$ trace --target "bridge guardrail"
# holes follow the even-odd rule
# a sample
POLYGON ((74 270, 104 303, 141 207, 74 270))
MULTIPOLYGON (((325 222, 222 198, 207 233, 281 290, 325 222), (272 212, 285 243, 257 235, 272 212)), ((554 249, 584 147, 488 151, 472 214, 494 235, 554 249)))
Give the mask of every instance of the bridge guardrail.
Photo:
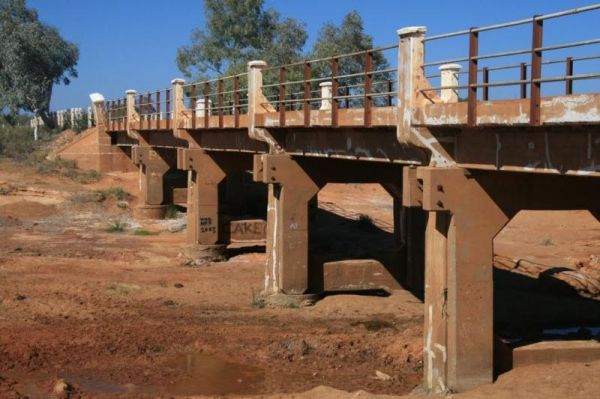
MULTIPOLYGON (((476 122, 476 103, 478 99, 478 88, 482 89, 482 101, 489 101, 490 87, 511 86, 520 86, 520 98, 528 98, 527 87, 529 85, 530 113, 530 125, 540 125, 541 83, 565 81, 565 95, 573 94, 573 82, 579 80, 600 78, 600 72, 574 74, 574 62, 592 61, 600 59, 600 55, 596 54, 576 57, 570 56, 560 59, 542 61, 543 52, 547 52, 584 46, 591 46, 600 44, 600 38, 574 41, 543 46, 543 31, 544 21, 600 10, 600 4, 586 6, 550 14, 535 16, 530 18, 449 33, 424 37, 423 42, 447 39, 459 36, 468 36, 468 56, 463 57, 426 62, 422 64, 422 68, 437 66, 454 63, 468 63, 468 72, 458 72, 456 76, 467 76, 467 84, 439 86, 420 89, 423 93, 441 90, 467 90, 468 114, 468 125, 474 126, 476 122), (482 54, 479 53, 479 33, 510 28, 530 24, 532 32, 530 48, 482 54), (479 67, 481 61, 515 56, 530 55, 530 62, 523 62, 515 64, 479 67), (496 81, 490 81, 490 72, 511 69, 519 69, 519 79, 496 81), (543 77, 543 65, 565 63, 564 75, 543 77)), ((439 78, 440 74, 428 74, 426 78, 439 78)))
POLYGON ((236 74, 213 79, 195 82, 190 84, 184 85, 184 95, 187 99, 191 113, 191 125, 192 129, 203 127, 203 128, 216 127, 222 128, 225 127, 225 116, 233 116, 233 124, 235 128, 240 127, 240 115, 248 114, 248 73, 236 74), (211 126, 211 116, 218 116, 217 126, 211 126), (202 121, 198 120, 200 117, 202 121))

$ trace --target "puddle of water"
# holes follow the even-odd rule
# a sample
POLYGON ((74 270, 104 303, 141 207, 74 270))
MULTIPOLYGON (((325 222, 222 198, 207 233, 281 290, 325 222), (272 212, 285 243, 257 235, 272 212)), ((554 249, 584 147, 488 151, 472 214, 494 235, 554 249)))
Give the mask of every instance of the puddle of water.
POLYGON ((84 393, 131 393, 135 392, 140 393, 153 392, 145 387, 140 387, 133 384, 129 384, 119 385, 100 380, 80 376, 65 374, 61 376, 66 381, 75 385, 81 389, 84 393))
POLYGON ((577 338, 586 339, 590 337, 584 335, 591 335, 592 337, 596 337, 600 336, 600 327, 596 326, 586 326, 580 327, 579 326, 575 327, 559 328, 544 329, 543 334, 545 337, 559 339, 570 338, 577 339, 577 338))
MULTIPOLYGON (((140 393, 190 396, 197 395, 253 394, 261 391, 265 377, 263 371, 258 368, 226 361, 214 356, 201 353, 189 353, 172 357, 165 362, 164 366, 178 371, 177 376, 173 382, 162 385, 150 385, 116 384, 108 381, 90 377, 65 373, 59 373, 59 377, 76 386, 83 392, 87 394, 107 394, 140 393)), ((21 375, 14 373, 4 373, 4 375, 15 379, 18 383, 22 392, 33 398, 45 398, 44 387, 57 378, 49 375, 21 375)))
POLYGON ((175 357, 166 362, 166 366, 174 368, 182 373, 181 377, 172 384, 163 388, 165 393, 177 395, 197 395, 250 394, 259 392, 264 380, 264 372, 256 367, 229 362, 213 356, 201 353, 187 353, 175 357))

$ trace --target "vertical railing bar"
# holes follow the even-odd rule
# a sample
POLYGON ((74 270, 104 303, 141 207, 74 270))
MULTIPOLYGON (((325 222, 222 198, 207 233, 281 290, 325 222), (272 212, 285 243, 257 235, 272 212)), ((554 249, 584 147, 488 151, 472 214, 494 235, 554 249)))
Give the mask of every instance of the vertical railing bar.
POLYGON ((143 124, 142 126, 143 120, 143 96, 141 93, 138 97, 139 118, 139 128, 141 131, 143 124))
POLYGON ((527 83, 525 82, 527 79, 527 64, 523 61, 520 65, 520 80, 524 83, 522 83, 520 88, 521 90, 520 98, 523 99, 527 98, 527 83))
POLYGON ((279 73, 279 102, 278 106, 279 114, 279 126, 284 128, 285 124, 285 114, 286 110, 285 101, 285 97, 286 85, 285 87, 286 79, 286 68, 281 66, 279 73))
POLYGON ((210 112, 209 108, 210 104, 209 96, 210 92, 210 83, 205 81, 204 88, 204 127, 207 128, 209 127, 209 120, 210 112))
POLYGON ((488 67, 484 67, 482 71, 483 79, 483 84, 486 86, 483 86, 483 101, 489 101, 489 87, 486 85, 489 84, 489 71, 488 67))
POLYGON ((331 127, 338 127, 339 125, 338 115, 339 103, 339 99, 335 98, 338 96, 338 78, 337 78, 339 71, 339 63, 337 58, 332 58, 332 86, 331 91, 332 95, 331 104, 331 127))
POLYGON ((240 113, 239 109, 240 101, 240 96, 239 92, 240 80, 239 76, 234 77, 234 122, 235 128, 239 128, 240 122, 240 113))
POLYGON ((369 51, 365 53, 364 88, 364 126, 369 127, 372 125, 372 98, 371 94, 372 88, 372 76, 371 74, 373 66, 373 53, 369 51))
POLYGON ((304 81, 305 79, 304 86, 303 100, 304 122, 304 126, 309 128, 310 124, 310 102, 308 101, 311 96, 311 85, 310 81, 311 75, 311 65, 308 61, 304 65, 304 81))
POLYGON ((127 99, 126 97, 123 101, 124 105, 124 111, 123 109, 124 115, 123 119, 124 123, 124 129, 127 130, 128 126, 128 120, 127 103, 127 99))
POLYGON ((148 114, 147 117, 147 129, 151 129, 151 111, 152 111, 150 107, 152 107, 152 96, 150 92, 147 95, 148 114))
MULTIPOLYGON (((122 126, 122 120, 120 116, 117 122, 117 129, 120 130, 121 130, 122 126)), ((121 105, 121 101, 119 98, 117 101, 117 107, 120 112, 121 105)))
POLYGON ((469 86, 468 90, 467 121, 468 126, 475 126, 477 123, 477 87, 476 87, 478 79, 477 73, 478 65, 478 61, 476 57, 478 56, 478 32, 474 31, 472 28, 469 34, 469 49, 468 82, 469 86))
POLYGON ((170 110, 171 105, 170 102, 170 89, 167 89, 165 95, 165 108, 166 128, 170 130, 170 119, 171 121, 170 110))
MULTIPOLYGON (((388 93, 392 93, 393 91, 393 82, 392 80, 388 80, 387 85, 387 89, 388 93)), ((393 105, 393 99, 392 94, 388 94, 387 99, 387 103, 388 107, 394 106, 393 105)))
MULTIPOLYGON (((116 101, 110 101, 109 104, 111 111, 109 115, 109 120, 112 119, 111 129, 114 130, 118 129, 118 122, 116 119, 116 113, 114 108, 115 108, 116 101)), ((68 116, 66 112, 62 112, 62 123, 64 127, 65 120, 69 117, 68 116)))
POLYGON ((192 128, 195 129, 196 127, 196 117, 197 97, 196 99, 197 93, 197 89, 195 84, 191 86, 190 100, 191 102, 190 106, 192 110, 192 128))
POLYGON ((160 129, 161 113, 160 93, 160 91, 157 91, 156 94, 156 106, 157 108, 156 113, 157 111, 156 125, 157 129, 160 129))
POLYGON ((541 123, 540 105, 541 97, 541 83, 540 81, 542 69, 542 51, 536 49, 542 48, 543 42, 543 20, 534 17, 532 23, 532 34, 531 67, 530 102, 530 124, 534 126, 539 126, 541 123))
POLYGON ((573 75, 573 57, 567 57, 566 60, 566 76, 567 76, 565 84, 565 89, 566 95, 570 95, 573 94, 573 81, 570 77, 569 79, 568 77, 573 75))
POLYGON ((224 124, 223 119, 223 114, 224 98, 223 91, 224 91, 223 84, 223 79, 219 79, 218 82, 218 105, 219 111, 218 109, 219 128, 223 128, 224 124))
POLYGON ((345 103, 345 108, 347 109, 349 108, 350 100, 349 96, 350 94, 350 89, 347 84, 345 87, 344 85, 344 96, 346 96, 345 103))

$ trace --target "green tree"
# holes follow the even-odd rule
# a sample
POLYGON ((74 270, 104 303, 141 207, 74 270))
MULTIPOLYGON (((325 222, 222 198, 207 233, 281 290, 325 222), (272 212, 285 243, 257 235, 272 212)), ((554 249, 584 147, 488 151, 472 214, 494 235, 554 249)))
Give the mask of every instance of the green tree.
POLYGON ((70 78, 77 77, 76 65, 78 60, 79 52, 76 45, 63 39, 56 29, 39 21, 37 11, 26 7, 25 0, 0 0, 0 111, 7 120, 13 119, 22 110, 31 112, 41 117, 49 128, 54 126, 49 110, 50 101, 54 84, 70 84, 70 78))
MULTIPOLYGON (((374 48, 372 35, 365 33, 363 21, 357 11, 351 11, 344 18, 340 26, 328 23, 321 28, 319 35, 310 53, 310 57, 314 59, 330 57, 334 55, 347 54, 374 48)), ((349 57, 343 57, 339 59, 339 75, 346 75, 364 72, 366 59, 364 53, 349 57)), ((373 92, 387 92, 387 82, 393 78, 393 74, 389 72, 373 74, 373 92)), ((364 83, 364 75, 340 79, 339 84, 341 90, 345 86, 351 86, 350 94, 356 94, 362 92, 360 85, 364 83)), ((389 63, 382 52, 374 52, 372 64, 375 71, 389 69, 389 63)), ((313 70, 315 75, 324 77, 331 76, 331 63, 327 62, 314 64, 313 70)), ((382 103, 384 98, 375 98, 376 103, 382 103)), ((356 102, 361 100, 353 100, 356 102)))
POLYGON ((304 25, 293 18, 282 19, 277 11, 264 8, 264 0, 204 0, 206 20, 206 28, 193 31, 190 45, 179 48, 177 54, 177 65, 185 76, 200 78, 209 75, 226 75, 244 72, 247 62, 255 59, 261 59, 272 65, 284 64, 300 59, 307 36, 304 25))

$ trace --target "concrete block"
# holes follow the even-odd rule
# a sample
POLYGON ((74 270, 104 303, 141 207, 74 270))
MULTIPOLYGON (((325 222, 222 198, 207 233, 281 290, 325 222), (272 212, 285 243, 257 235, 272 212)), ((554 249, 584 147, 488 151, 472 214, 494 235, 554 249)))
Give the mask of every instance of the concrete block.
POLYGON ((229 229, 230 239, 231 242, 243 242, 264 241, 266 238, 266 234, 267 224, 265 220, 257 219, 253 219, 249 220, 238 220, 232 221, 224 227, 229 229))
POLYGON ((590 362, 600 360, 600 342, 591 340, 575 340, 573 341, 545 341, 519 347, 513 350, 513 367, 521 367, 533 364, 545 364, 567 362, 590 362))
POLYGON ((391 290, 398 289, 402 289, 400 285, 383 264, 375 260, 369 259, 358 259, 354 260, 347 260, 328 262, 323 263, 324 283, 324 291, 331 291, 362 290, 383 289, 391 290))
POLYGON ((180 206, 187 206, 187 188, 173 188, 173 203, 180 206))

